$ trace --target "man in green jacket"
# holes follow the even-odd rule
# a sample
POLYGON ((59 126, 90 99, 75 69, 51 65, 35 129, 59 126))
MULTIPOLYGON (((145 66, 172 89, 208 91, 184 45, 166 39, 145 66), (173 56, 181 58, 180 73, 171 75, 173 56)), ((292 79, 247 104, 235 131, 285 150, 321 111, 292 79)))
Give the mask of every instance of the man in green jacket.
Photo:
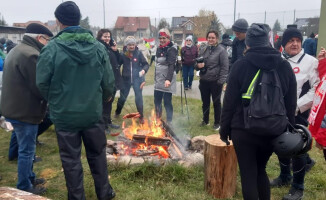
POLYGON ((85 147, 87 159, 92 173, 98 199, 112 199, 115 194, 109 182, 108 177, 106 154, 106 140, 104 123, 102 119, 102 100, 107 101, 111 98, 114 88, 114 76, 105 47, 97 41, 89 30, 84 29, 79 26, 81 16, 79 8, 73 1, 66 1, 58 6, 54 13, 61 31, 57 34, 41 52, 37 65, 37 85, 42 95, 49 103, 50 118, 55 126, 61 159, 66 181, 66 185, 68 190, 68 199, 85 199, 83 183, 83 171, 81 161, 81 145, 83 141, 85 147))
POLYGON ((36 63, 41 50, 48 42, 49 38, 54 35, 44 26, 36 23, 32 23, 26 27, 26 32, 23 38, 22 43, 13 48, 7 56, 4 66, 3 75, 3 83, 1 101, 1 106, 2 114, 12 125, 14 129, 10 143, 9 156, 15 152, 18 153, 18 179, 17 188, 23 190, 36 194, 40 194, 45 192, 45 188, 35 186, 46 181, 43 179, 36 179, 33 170, 33 159, 35 154, 36 142, 36 137, 38 130, 38 125, 44 119, 47 103, 41 95, 36 85, 36 63))

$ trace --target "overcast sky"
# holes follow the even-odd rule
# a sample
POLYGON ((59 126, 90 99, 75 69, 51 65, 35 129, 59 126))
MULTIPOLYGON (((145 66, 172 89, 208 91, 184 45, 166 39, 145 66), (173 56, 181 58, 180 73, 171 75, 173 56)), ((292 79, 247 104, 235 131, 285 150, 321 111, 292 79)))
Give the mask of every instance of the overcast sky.
MULTIPOLYGON (((188 17, 196 15, 200 9, 211 10, 215 12, 222 23, 228 28, 232 25, 234 17, 234 0, 75 0, 80 9, 83 17, 89 16, 90 25, 104 27, 104 16, 103 1, 105 5, 105 25, 110 28, 114 26, 117 16, 149 16, 153 25, 158 24, 160 18, 165 18, 170 22, 173 16, 186 16, 188 17)), ((277 18, 280 22, 282 27, 287 25, 285 24, 293 23, 294 15, 296 18, 320 16, 321 0, 237 0, 236 9, 236 17, 246 18, 249 23, 258 22, 266 22, 272 26, 277 18)), ((54 20, 54 10, 63 0, 1 0, 0 9, 1 15, 10 26, 16 22, 26 22, 30 20, 38 20, 44 22, 50 20, 54 20)))

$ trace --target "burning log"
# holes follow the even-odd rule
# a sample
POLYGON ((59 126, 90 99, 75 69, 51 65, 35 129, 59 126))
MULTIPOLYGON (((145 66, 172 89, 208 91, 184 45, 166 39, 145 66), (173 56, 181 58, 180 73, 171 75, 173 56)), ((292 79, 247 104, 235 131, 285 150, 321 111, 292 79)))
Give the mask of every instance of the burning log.
POLYGON ((133 135, 132 141, 136 143, 138 143, 150 145, 168 146, 171 144, 171 140, 168 138, 162 138, 149 136, 143 135, 133 135))
POLYGON ((135 152, 137 156, 146 156, 160 152, 159 151, 156 147, 155 149, 151 149, 147 150, 141 149, 135 151, 137 152, 135 152))
POLYGON ((204 179, 205 186, 205 190, 216 198, 232 198, 236 191, 236 186, 237 164, 237 159, 235 151, 233 145, 231 141, 231 145, 227 146, 222 140, 221 142, 219 135, 215 134, 206 137, 205 142, 204 150, 205 180, 204 179))

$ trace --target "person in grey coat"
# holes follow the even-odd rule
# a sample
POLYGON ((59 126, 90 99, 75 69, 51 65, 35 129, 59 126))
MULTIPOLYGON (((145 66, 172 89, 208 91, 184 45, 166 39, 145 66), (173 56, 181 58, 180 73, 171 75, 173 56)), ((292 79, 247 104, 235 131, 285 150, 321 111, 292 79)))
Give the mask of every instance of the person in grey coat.
POLYGON ((154 76, 155 81, 154 90, 154 100, 156 116, 157 118, 161 118, 162 114, 162 100, 164 100, 164 104, 166 112, 167 123, 170 125, 172 124, 173 111, 172 100, 172 94, 176 93, 176 77, 175 68, 177 56, 177 49, 170 40, 170 32, 166 29, 161 29, 159 32, 159 38, 160 44, 157 50, 156 55, 155 78, 154 76))
POLYGON ((200 70, 200 75, 199 88, 201 93, 203 117, 203 120, 201 124, 203 126, 209 125, 210 99, 212 97, 214 109, 214 124, 213 128, 218 131, 220 127, 221 103, 221 94, 223 85, 225 82, 228 74, 229 66, 228 56, 227 52, 223 46, 218 44, 218 40, 219 36, 217 31, 212 30, 207 33, 206 38, 208 41, 208 45, 199 52, 199 56, 198 58, 202 57, 202 61, 197 61, 196 70, 200 70))

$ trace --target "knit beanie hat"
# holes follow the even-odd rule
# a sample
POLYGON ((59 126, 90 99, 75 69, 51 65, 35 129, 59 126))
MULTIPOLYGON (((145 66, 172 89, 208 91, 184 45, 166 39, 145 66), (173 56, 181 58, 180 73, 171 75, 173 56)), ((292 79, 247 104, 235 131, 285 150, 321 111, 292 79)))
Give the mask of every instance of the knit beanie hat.
POLYGON ((50 37, 53 37, 53 33, 46 27, 40 24, 36 23, 33 23, 29 24, 26 28, 26 33, 37 34, 42 34, 46 35, 50 37))
POLYGON ((245 33, 247 31, 248 27, 248 23, 245 19, 241 18, 237 20, 236 20, 234 24, 232 26, 232 30, 236 32, 245 33))
POLYGON ((170 39, 171 35, 168 29, 164 28, 159 30, 159 35, 158 33, 159 37, 162 36, 163 36, 170 39))
POLYGON ((257 23, 253 23, 249 28, 247 31, 245 41, 246 45, 250 47, 263 47, 270 46, 269 38, 268 35, 268 31, 265 25, 263 24, 257 23))
POLYGON ((132 44, 136 44, 136 40, 134 36, 127 36, 124 41, 124 44, 127 45, 132 44))
POLYGON ((186 37, 186 40, 191 40, 193 43, 193 39, 192 35, 190 35, 186 37))
POLYGON ((294 38, 299 38, 299 39, 301 42, 302 43, 303 38, 301 32, 296 28, 291 27, 287 29, 286 29, 283 34, 282 43, 282 45, 284 48, 290 39, 296 37, 294 38))
POLYGON ((56 9, 54 15, 55 13, 55 16, 58 20, 60 22, 64 25, 72 26, 76 26, 79 25, 81 17, 81 14, 78 6, 72 1, 68 1, 61 3, 56 9))

